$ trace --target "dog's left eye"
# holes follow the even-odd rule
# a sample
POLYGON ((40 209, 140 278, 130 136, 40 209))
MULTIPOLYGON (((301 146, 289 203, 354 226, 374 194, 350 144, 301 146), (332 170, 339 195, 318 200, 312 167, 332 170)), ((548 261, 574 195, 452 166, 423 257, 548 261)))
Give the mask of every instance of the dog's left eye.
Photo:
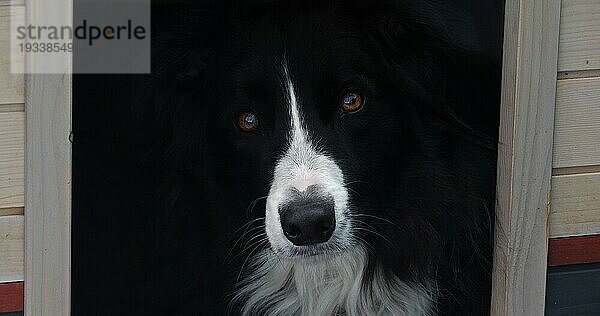
POLYGON ((360 110, 364 105, 364 97, 359 94, 355 92, 346 92, 342 97, 340 101, 342 109, 348 112, 356 112, 360 110))
POLYGON ((259 125, 259 121, 257 116, 254 112, 246 111, 241 113, 240 113, 237 119, 236 123, 239 129, 245 132, 250 132, 258 129, 259 125))

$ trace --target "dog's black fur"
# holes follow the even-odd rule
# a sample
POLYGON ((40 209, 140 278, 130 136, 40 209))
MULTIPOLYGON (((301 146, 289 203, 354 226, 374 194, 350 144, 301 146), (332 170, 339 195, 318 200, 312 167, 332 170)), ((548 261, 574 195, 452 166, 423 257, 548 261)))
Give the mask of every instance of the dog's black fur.
MULTIPOLYGON (((153 21, 153 75, 131 79, 133 115, 154 126, 140 152, 123 149, 131 157, 144 157, 147 167, 161 167, 156 177, 140 195, 148 201, 130 208, 153 210, 127 218, 148 217, 146 225, 133 231, 147 233, 139 254, 121 256, 130 262, 138 261, 149 282, 138 282, 134 296, 101 308, 82 293, 79 312, 94 305, 99 310, 114 312, 158 312, 166 314, 220 314, 226 311, 239 276, 251 273, 241 267, 258 249, 254 237, 261 232, 259 219, 240 230, 246 223, 264 217, 264 200, 255 200, 268 194, 275 163, 285 148, 287 134, 283 121, 287 108, 281 103, 279 68, 284 57, 294 76, 304 103, 307 124, 344 173, 353 209, 372 216, 360 219, 378 234, 361 231, 355 233, 369 244, 369 271, 380 264, 386 273, 408 281, 435 280, 438 294, 435 310, 441 315, 482 315, 489 311, 497 126, 499 95, 499 47, 500 27, 499 1, 485 1, 476 8, 468 1, 342 1, 249 0, 233 3, 182 3, 167 7, 170 13, 153 21), (367 101, 364 110, 353 114, 342 114, 337 106, 340 94, 350 87, 361 92, 367 101), (234 123, 237 112, 250 108, 260 114, 261 130, 249 134, 238 131, 234 123)), ((88 251, 92 239, 77 240, 77 236, 86 236, 75 228, 74 250, 88 251)), ((75 215, 75 223, 94 223, 92 216, 75 215)), ((87 282, 75 266, 74 282, 87 282)), ((89 151, 75 149, 76 158, 89 156, 89 151)), ((76 262, 92 262, 89 254, 76 262)))

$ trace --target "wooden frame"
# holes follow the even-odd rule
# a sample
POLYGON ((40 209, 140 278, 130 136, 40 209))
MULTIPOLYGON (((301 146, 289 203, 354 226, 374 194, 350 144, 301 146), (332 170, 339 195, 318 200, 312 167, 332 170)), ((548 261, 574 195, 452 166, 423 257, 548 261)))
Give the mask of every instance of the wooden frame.
POLYGON ((554 116, 556 89, 560 11, 561 0, 507 0, 506 4, 500 133, 497 190, 497 219, 494 255, 492 299, 491 315, 543 315, 545 298, 548 239, 548 221, 550 202, 554 116))
MULTIPOLYGON (((560 0, 506 0, 501 124, 498 167, 497 222, 493 276, 492 315, 543 315, 547 259, 549 198, 552 164, 552 148, 557 69, 558 35, 560 15, 560 0)), ((49 63, 70 61, 71 56, 60 54, 53 57, 34 55, 26 60, 26 71, 32 74, 26 76, 26 129, 25 266, 25 311, 27 315, 66 315, 70 314, 71 176, 71 146, 69 139, 71 124, 71 74, 40 74, 49 63)), ((28 24, 43 25, 49 17, 63 25, 71 25, 72 3, 59 0, 29 0, 27 4, 26 20, 28 24)))
MULTIPOLYGON (((25 177, 25 315, 70 315, 71 243, 71 145, 69 138, 71 127, 71 54, 60 54, 31 54, 26 56, 25 101, 26 120, 25 177), (43 74, 58 64, 67 65, 64 73, 43 74)), ((72 0, 31 0, 26 3, 26 24, 31 25, 72 25, 72 0)))

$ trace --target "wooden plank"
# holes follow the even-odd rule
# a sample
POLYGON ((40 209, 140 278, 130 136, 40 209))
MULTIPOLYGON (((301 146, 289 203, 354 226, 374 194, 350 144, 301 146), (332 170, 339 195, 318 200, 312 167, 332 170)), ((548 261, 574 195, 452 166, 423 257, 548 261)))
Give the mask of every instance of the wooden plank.
MULTIPOLYGON (((26 189, 25 212, 25 315, 70 315, 71 297, 70 293, 71 287, 71 144, 69 140, 71 129, 71 94, 72 82, 71 67, 72 55, 68 53, 59 54, 31 54, 26 57, 26 92, 25 97, 26 127, 25 185, 26 189), (66 66, 63 73, 56 73, 62 65, 66 66)), ((72 2, 68 0, 28 0, 26 12, 26 25, 57 25, 72 26, 72 2)))
POLYGON ((24 102, 24 76, 21 74, 11 74, 11 63, 22 69, 24 64, 22 55, 11 56, 10 51, 10 29, 11 19, 16 19, 18 23, 23 23, 23 11, 9 6, 0 6, 0 104, 10 103, 12 104, 24 102))
POLYGON ((0 208, 6 208, 23 207, 24 203, 24 152, 25 114, 22 112, 14 112, 10 113, 0 113, 0 152, 0 208))
POLYGON ((23 6, 24 4, 24 0, 0 0, 0 6, 23 6))
POLYGON ((0 255, 0 283, 23 281, 24 263, 23 259, 24 255, 24 219, 22 215, 17 215, 15 216, 6 216, 0 217, 0 255))
POLYGON ((594 165, 600 165, 600 78, 587 78, 583 79, 577 79, 559 80, 557 86, 556 116, 555 127, 554 152, 553 167, 558 168, 594 165))
POLYGON ((0 313, 4 313, 19 312, 23 311, 24 305, 24 287, 23 282, 16 282, 12 283, 8 283, 0 284, 0 313))
POLYGON ((7 103, 9 104, 0 104, 0 113, 11 112, 24 112, 24 105, 23 103, 13 104, 7 103))
POLYGON ((562 79, 570 79, 585 78, 600 77, 600 70, 597 70, 594 69, 590 70, 571 71, 559 72, 558 74, 557 79, 561 80, 562 79))
POLYGON ((549 199, 552 161, 552 146, 558 51, 558 36, 560 16, 560 0, 507 0, 505 13, 503 75, 499 151, 495 240, 491 315, 544 315, 547 256, 549 199))
POLYGON ((583 235, 600 234, 600 173, 592 173, 588 174, 580 174, 553 176, 552 181, 552 196, 550 226, 550 237, 555 237, 578 236, 583 235))
POLYGON ((555 266, 591 263, 600 262, 600 235, 594 235, 588 236, 573 237, 550 239, 548 259, 548 265, 555 266))
POLYGON ((564 175, 568 175, 586 173, 593 173, 600 172, 600 165, 594 165, 590 166, 583 166, 571 167, 559 168, 553 169, 553 173, 552 174, 553 176, 564 175))
POLYGON ((3 216, 19 215, 23 215, 24 213, 24 208, 20 207, 18 208, 6 208, 0 209, 0 217, 3 216))
POLYGON ((584 70, 593 69, 600 69, 600 0, 562 0, 562 6, 560 32, 559 61, 558 71, 564 71, 584 70))

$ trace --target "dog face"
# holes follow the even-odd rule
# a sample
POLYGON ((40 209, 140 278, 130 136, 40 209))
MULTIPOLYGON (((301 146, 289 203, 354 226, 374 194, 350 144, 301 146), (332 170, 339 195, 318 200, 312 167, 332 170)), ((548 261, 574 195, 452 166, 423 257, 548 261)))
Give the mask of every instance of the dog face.
POLYGON ((312 11, 310 16, 289 12, 289 16, 280 16, 287 11, 277 10, 278 16, 270 16, 267 9, 257 16, 249 15, 226 46, 221 70, 223 86, 217 88, 223 105, 215 106, 219 111, 212 116, 218 117, 218 135, 227 135, 228 161, 235 161, 234 169, 247 169, 235 173, 234 177, 251 188, 259 187, 266 191, 265 228, 271 248, 277 253, 291 257, 304 257, 345 250, 360 240, 358 217, 376 201, 388 199, 395 189, 396 176, 404 161, 415 153, 407 150, 416 138, 412 109, 407 104, 404 92, 394 87, 379 54, 380 47, 371 39, 372 28, 364 25, 360 13, 334 8, 330 10, 312 11), (239 175, 250 169, 262 171, 241 181, 239 175), (287 23, 272 23, 279 18, 287 23), (360 187, 369 186, 368 193, 360 187))

